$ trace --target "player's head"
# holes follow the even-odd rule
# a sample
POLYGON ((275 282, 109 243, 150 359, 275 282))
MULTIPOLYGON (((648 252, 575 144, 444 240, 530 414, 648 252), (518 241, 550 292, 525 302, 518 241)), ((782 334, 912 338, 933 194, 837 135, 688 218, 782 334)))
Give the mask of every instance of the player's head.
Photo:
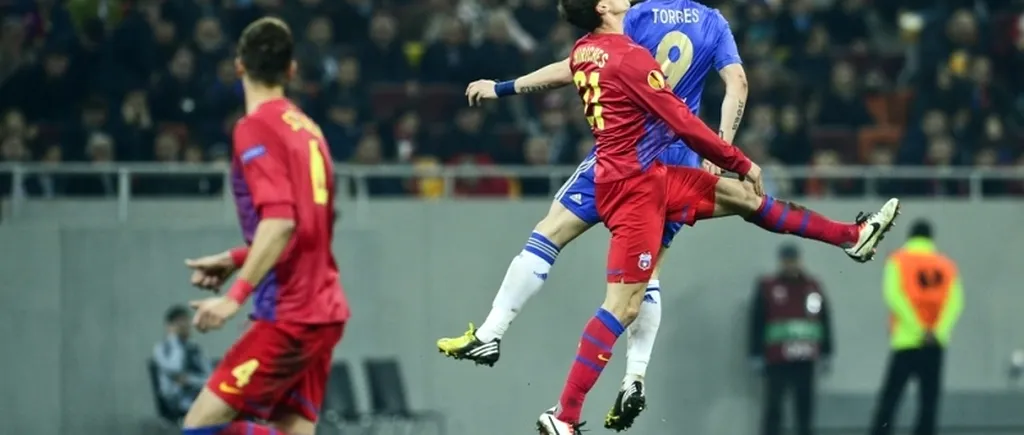
POLYGON ((236 67, 243 76, 249 81, 270 87, 281 87, 295 75, 296 66, 293 58, 294 44, 291 30, 282 20, 271 17, 265 17, 255 21, 245 28, 238 43, 236 62, 236 67))
POLYGON ((800 271, 800 254, 796 245, 790 244, 785 244, 780 247, 778 255, 781 269, 783 273, 795 273, 800 271))
POLYGON ((630 0, 559 0, 559 9, 563 18, 569 23, 582 30, 592 32, 606 24, 621 24, 624 16, 630 5, 630 0))
POLYGON ((932 228, 931 223, 923 219, 919 219, 912 224, 909 235, 910 238, 923 237, 921 238, 933 239, 933 232, 932 228))
POLYGON ((165 323, 168 329, 169 333, 175 334, 181 336, 187 335, 190 331, 190 313, 188 308, 180 305, 170 307, 165 315, 165 323))

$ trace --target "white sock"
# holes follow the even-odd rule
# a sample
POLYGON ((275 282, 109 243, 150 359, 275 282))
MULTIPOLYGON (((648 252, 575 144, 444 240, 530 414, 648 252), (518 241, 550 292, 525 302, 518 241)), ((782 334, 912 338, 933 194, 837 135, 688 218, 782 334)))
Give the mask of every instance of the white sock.
POLYGON ((626 369, 626 374, 623 380, 622 389, 626 388, 635 381, 643 381, 653 349, 657 333, 660 326, 662 313, 660 291, 660 284, 658 280, 653 280, 649 282, 638 316, 627 330, 626 369))
POLYGON ((522 252, 513 259, 492 304, 492 309, 485 320, 476 331, 476 337, 482 341, 486 342, 502 338, 511 323, 528 300, 541 289, 561 249, 541 234, 533 232, 527 242, 522 252))

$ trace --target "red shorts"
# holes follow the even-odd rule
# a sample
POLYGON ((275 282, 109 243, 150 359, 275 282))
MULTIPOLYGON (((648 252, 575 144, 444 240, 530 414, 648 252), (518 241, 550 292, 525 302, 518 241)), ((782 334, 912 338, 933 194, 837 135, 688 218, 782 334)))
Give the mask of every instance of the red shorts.
POLYGON ((703 169, 673 166, 667 168, 666 185, 666 194, 667 204, 666 209, 668 221, 681 223, 692 226, 698 220, 709 218, 713 216, 715 205, 716 186, 720 177, 711 174, 703 169))
POLYGON ((607 261, 607 283, 641 283, 649 281, 654 269, 658 253, 660 249, 667 212, 666 189, 666 169, 664 165, 656 164, 640 175, 608 183, 595 184, 595 197, 598 213, 611 235, 607 261))
POLYGON ((340 342, 344 329, 343 323, 317 325, 261 321, 256 320, 226 353, 206 384, 208 388, 242 415, 268 420, 287 414, 298 414, 311 421, 316 421, 322 403, 332 359, 333 349, 340 342))

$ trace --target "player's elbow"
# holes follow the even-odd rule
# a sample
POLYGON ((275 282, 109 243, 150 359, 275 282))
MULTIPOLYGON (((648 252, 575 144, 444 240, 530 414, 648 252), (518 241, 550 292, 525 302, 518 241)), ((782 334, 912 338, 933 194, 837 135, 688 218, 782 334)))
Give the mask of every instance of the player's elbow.
POLYGON ((558 79, 558 83, 563 85, 567 85, 571 83, 573 79, 572 74, 570 63, 570 59, 568 57, 563 60, 557 63, 558 70, 559 74, 558 79))
POLYGON ((726 93, 730 95, 739 95, 745 97, 748 92, 748 84, 747 77, 743 68, 741 65, 736 64, 728 66, 721 71, 722 78, 725 83, 726 93))

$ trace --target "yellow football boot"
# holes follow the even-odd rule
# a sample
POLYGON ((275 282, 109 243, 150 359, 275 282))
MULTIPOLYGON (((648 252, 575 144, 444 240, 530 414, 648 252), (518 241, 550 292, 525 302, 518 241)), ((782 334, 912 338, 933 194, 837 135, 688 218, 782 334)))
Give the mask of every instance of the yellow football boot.
POLYGON ((468 330, 461 336, 449 338, 442 338, 437 341, 437 346, 439 351, 446 356, 456 359, 463 360, 472 360, 478 365, 492 366, 499 360, 500 354, 500 339, 496 339, 488 342, 483 342, 476 337, 474 325, 471 323, 468 330))

